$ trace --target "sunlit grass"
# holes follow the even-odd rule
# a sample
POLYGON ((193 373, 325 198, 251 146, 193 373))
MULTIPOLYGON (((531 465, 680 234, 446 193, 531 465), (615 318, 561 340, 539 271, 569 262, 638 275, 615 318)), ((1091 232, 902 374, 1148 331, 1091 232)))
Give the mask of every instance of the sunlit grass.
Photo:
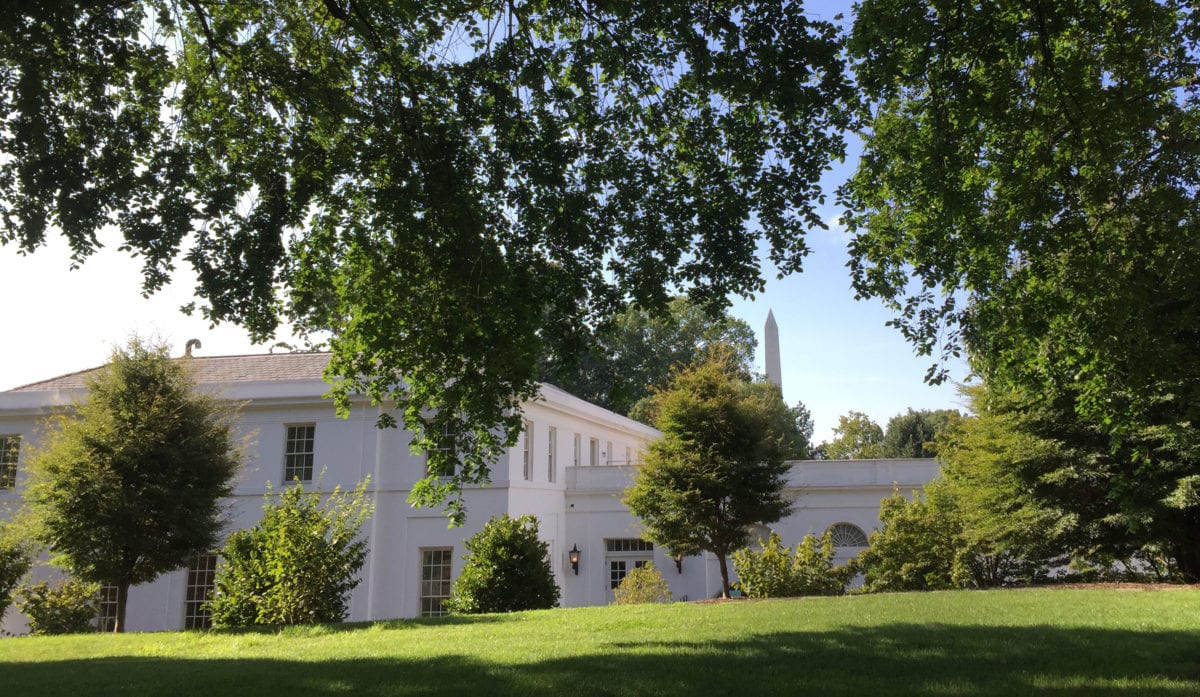
POLYGON ((285 695, 722 695, 1025 695, 1200 695, 1200 590, 1145 592, 1104 589, 904 594, 790 600, 577 609, 490 616, 258 631, 0 639, 0 695, 285 695))

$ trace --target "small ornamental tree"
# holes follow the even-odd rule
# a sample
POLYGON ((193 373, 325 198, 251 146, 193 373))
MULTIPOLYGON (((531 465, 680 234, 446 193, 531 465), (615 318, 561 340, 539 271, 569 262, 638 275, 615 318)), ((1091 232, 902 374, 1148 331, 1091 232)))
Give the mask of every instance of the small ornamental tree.
POLYGON ((443 607, 450 612, 467 614, 503 612, 553 608, 558 605, 560 592, 555 582, 548 554, 548 545, 538 538, 538 520, 532 514, 513 519, 506 514, 488 521, 481 530, 465 542, 468 553, 464 558, 466 563, 443 607))
POLYGON ((267 491, 263 520, 252 528, 233 533, 227 541, 215 577, 213 598, 207 603, 215 627, 336 623, 345 618, 349 593, 360 583, 357 575, 366 560, 367 542, 358 535, 364 522, 371 516, 374 507, 366 498, 366 481, 348 493, 337 488, 328 496, 306 490, 298 483, 285 488, 276 501, 273 492, 267 491))
POLYGON ((718 355, 705 363, 677 374, 669 390, 658 393, 658 427, 664 434, 649 445, 644 464, 637 471, 633 484, 625 493, 625 504, 643 521, 645 538, 666 547, 672 554, 692 555, 706 549, 718 559, 724 597, 729 597, 728 555, 745 544, 747 527, 775 522, 791 511, 790 503, 783 493, 788 434, 794 429, 794 418, 774 384, 747 382, 718 355))
POLYGON ((672 594, 665 580, 653 563, 648 562, 644 565, 633 569, 628 572, 614 591, 614 605, 627 605, 653 603, 668 603, 672 601, 672 594))
POLYGON ((129 587, 179 567, 215 546, 222 523, 221 499, 230 493, 230 483, 241 457, 232 437, 230 409, 209 395, 195 391, 184 359, 171 359, 165 346, 152 346, 134 338, 126 348, 114 351, 110 363, 88 380, 87 396, 52 421, 44 446, 31 457, 31 482, 27 497, 33 514, 35 536, 50 549, 54 562, 85 582, 113 584, 117 589, 115 632, 124 631, 129 587))
POLYGON ((911 499, 907 499, 897 491, 880 503, 880 528, 869 535, 870 546, 858 556, 858 565, 864 576, 863 592, 929 590, 948 589, 967 585, 965 578, 954 573, 956 561, 963 546, 961 521, 952 505, 935 490, 923 500, 915 491, 911 499))

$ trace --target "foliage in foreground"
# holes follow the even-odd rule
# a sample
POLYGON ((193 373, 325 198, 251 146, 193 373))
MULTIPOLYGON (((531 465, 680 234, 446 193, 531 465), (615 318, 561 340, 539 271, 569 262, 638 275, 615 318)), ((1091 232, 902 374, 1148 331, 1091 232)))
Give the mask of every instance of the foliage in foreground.
POLYGON ((345 409, 355 393, 394 404, 411 432, 435 412, 432 434, 456 433, 457 473, 444 488, 432 477, 413 491, 414 501, 432 505, 449 495, 449 513, 462 523, 461 482, 486 481, 491 463, 520 433, 520 402, 536 395, 538 355, 578 350, 578 327, 601 324, 622 311, 626 299, 657 309, 681 288, 709 310, 763 288, 762 248, 781 273, 798 272, 808 251, 804 234, 820 226, 821 180, 830 161, 842 156, 850 86, 837 26, 784 0, 709 4, 700 12, 693 0, 658 1, 650 12, 637 3, 343 0, 297 0, 281 3, 213 3, 184 0, 133 0, 119 3, 17 2, 0 30, 0 114, 0 241, 32 252, 60 230, 80 262, 97 249, 100 230, 115 230, 121 246, 144 261, 146 291, 162 288, 182 261, 195 270, 200 308, 208 319, 241 323, 257 340, 272 337, 282 318, 301 336, 330 332, 334 399, 345 409))
POLYGON ((87 381, 87 396, 53 419, 43 445, 30 459, 30 484, 26 495, 34 522, 34 535, 49 548, 53 561, 80 580, 117 586, 116 632, 124 631, 129 586, 148 582, 214 547, 223 522, 221 500, 231 492, 230 482, 240 463, 240 454, 232 437, 230 407, 195 389, 185 360, 170 358, 167 347, 150 345, 133 338, 125 348, 114 350, 110 362, 87 381))
POLYGON ((443 602, 443 607, 450 612, 468 614, 557 608, 560 590, 554 580, 547 543, 538 538, 538 519, 531 514, 513 518, 505 514, 488 521, 481 530, 464 543, 467 550, 466 563, 454 583, 450 597, 443 602))
POLYGON ((265 498, 263 519, 252 528, 235 532, 227 539, 215 577, 213 598, 207 604, 215 627, 336 623, 345 619, 349 593, 361 582, 357 575, 366 560, 367 541, 360 537, 361 526, 373 514, 373 505, 366 498, 367 480, 348 493, 336 488, 326 497, 316 491, 306 491, 300 482, 287 486, 276 498, 270 490, 265 498))
POLYGON ((852 284, 860 296, 880 298, 896 312, 894 322, 922 355, 942 355, 929 377, 943 377, 947 359, 968 350, 972 371, 1022 411, 1027 432, 1056 444, 1064 457, 1028 461, 1021 476, 1038 499, 1075 521, 1075 549, 1100 551, 1116 562, 1150 549, 1170 559, 1183 580, 1200 583, 1200 363, 1195 322, 1200 313, 1200 148, 1196 147, 1200 124, 1200 15, 1193 0, 1160 0, 951 3, 922 0, 867 0, 859 3, 848 48, 863 95, 865 148, 856 173, 840 192, 850 234, 852 284))
POLYGON ((728 555, 745 544, 747 527, 775 522, 790 511, 791 502, 783 493, 789 433, 795 428, 794 418, 774 384, 747 382, 718 355, 708 361, 677 374, 669 390, 659 393, 659 415, 657 425, 664 435, 649 445, 647 455, 624 499, 631 512, 642 520, 645 538, 667 548, 670 553, 690 555, 707 549, 717 557, 722 580, 722 596, 729 597, 728 555))
POLYGON ((18 591, 16 604, 19 611, 25 615, 32 634, 52 635, 94 632, 98 609, 96 602, 99 585, 71 579, 51 585, 45 581, 25 586, 18 591))
POLYGON ((672 595, 667 583, 655 565, 650 561, 642 566, 629 570, 618 586, 613 591, 615 605, 629 605, 653 603, 668 603, 672 601, 672 595))
POLYGON ((821 538, 806 534, 794 549, 783 545, 780 536, 772 530, 767 541, 757 540, 761 549, 743 548, 733 553, 733 563, 744 593, 752 598, 770 598, 841 594, 855 573, 854 565, 835 567, 833 563, 835 552, 831 534, 828 530, 821 538))

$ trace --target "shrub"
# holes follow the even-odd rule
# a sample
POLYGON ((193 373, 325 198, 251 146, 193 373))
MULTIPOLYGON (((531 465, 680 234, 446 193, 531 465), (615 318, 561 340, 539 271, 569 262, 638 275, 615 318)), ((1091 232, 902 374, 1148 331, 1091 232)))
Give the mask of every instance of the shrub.
POLYGON ((357 575, 366 560, 367 542, 359 537, 361 526, 372 514, 372 506, 365 498, 366 481, 351 492, 343 492, 338 488, 322 502, 320 493, 307 491, 299 483, 289 486, 274 502, 272 491, 267 493, 263 520, 253 528, 232 533, 224 547, 214 582, 214 594, 208 605, 215 626, 284 625, 339 622, 345 618, 349 592, 361 582, 357 575))
POLYGON ((27 545, 0 533, 0 619, 1 621, 13 599, 13 592, 31 567, 31 558, 27 545))
POLYGON ((26 615, 32 634, 50 635, 91 632, 95 630, 93 623, 97 616, 96 597, 100 587, 96 584, 81 582, 77 580, 67 580, 52 586, 45 582, 24 586, 16 593, 16 605, 19 611, 26 615))
POLYGON ((559 598, 559 590, 554 580, 548 554, 548 544, 538 539, 538 522, 535 516, 527 514, 515 519, 505 515, 491 519, 481 530, 466 541, 466 563, 443 607, 451 612, 467 614, 495 612, 506 612, 557 607, 559 598))
POLYGON ((614 605, 627 605, 651 603, 668 603, 672 601, 672 595, 665 580, 653 563, 647 562, 644 566, 636 568, 628 572, 614 591, 614 605))
POLYGON ((966 587, 966 574, 955 571, 963 546, 961 538, 961 522, 949 502, 939 500, 922 500, 915 492, 910 501, 895 490, 891 496, 881 502, 880 514, 881 526, 869 536, 870 546, 859 555, 858 562, 864 575, 863 592, 930 590, 966 587))
POLYGON ((833 566, 834 548, 829 532, 819 538, 807 534, 794 550, 783 545, 777 533, 772 532, 767 541, 758 540, 762 550, 756 551, 745 547, 733 554, 734 566, 745 595, 759 598, 841 594, 854 573, 853 566, 837 567, 833 566))

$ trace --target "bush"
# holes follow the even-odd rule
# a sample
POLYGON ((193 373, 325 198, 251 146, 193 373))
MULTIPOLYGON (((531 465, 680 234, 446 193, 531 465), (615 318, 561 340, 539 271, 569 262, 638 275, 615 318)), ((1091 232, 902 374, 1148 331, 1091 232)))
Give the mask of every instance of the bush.
POLYGON ((96 584, 86 583, 75 580, 68 580, 52 586, 45 582, 24 586, 16 593, 16 605, 19 611, 26 615, 32 634, 50 635, 93 632, 96 628, 93 624, 97 616, 96 597, 100 587, 96 584))
POLYGON ((345 618, 349 593, 361 582, 357 575, 366 560, 367 542, 359 537, 360 528, 374 510, 365 498, 365 481, 351 493, 337 489, 322 503, 320 493, 306 491, 299 483, 287 487, 274 503, 272 491, 267 493, 263 520, 253 528, 232 533, 224 547, 214 582, 214 594, 208 605, 214 626, 285 625, 339 622, 345 618))
POLYGON ((451 597, 444 601, 443 607, 450 612, 467 614, 553 608, 558 605, 559 595, 548 556, 548 544, 538 539, 538 521, 534 515, 526 515, 513 519, 506 514, 492 519, 465 543, 468 554, 464 557, 467 562, 453 586, 451 597))
POLYGON ((31 559, 29 551, 26 545, 7 536, 0 534, 0 619, 1 621, 13 599, 13 592, 31 567, 31 559))
POLYGON ((783 545, 778 534, 772 532, 766 542, 759 540, 760 551, 745 548, 733 553, 734 567, 746 596, 759 598, 841 594, 855 572, 852 566, 835 567, 832 562, 835 552, 831 536, 828 532, 820 538, 807 534, 794 550, 783 545))
POLYGON ((881 502, 880 514, 881 526, 869 536, 870 546, 859 555, 858 563, 864 575, 863 592, 931 590, 958 588, 968 585, 967 576, 960 567, 963 561, 962 525, 950 502, 942 499, 922 500, 915 492, 910 501, 894 490, 893 495, 881 502))
POLYGON ((636 568, 628 572, 614 591, 614 605, 627 605, 651 603, 669 603, 672 599, 672 595, 665 580, 653 563, 647 562, 644 566, 636 568))

